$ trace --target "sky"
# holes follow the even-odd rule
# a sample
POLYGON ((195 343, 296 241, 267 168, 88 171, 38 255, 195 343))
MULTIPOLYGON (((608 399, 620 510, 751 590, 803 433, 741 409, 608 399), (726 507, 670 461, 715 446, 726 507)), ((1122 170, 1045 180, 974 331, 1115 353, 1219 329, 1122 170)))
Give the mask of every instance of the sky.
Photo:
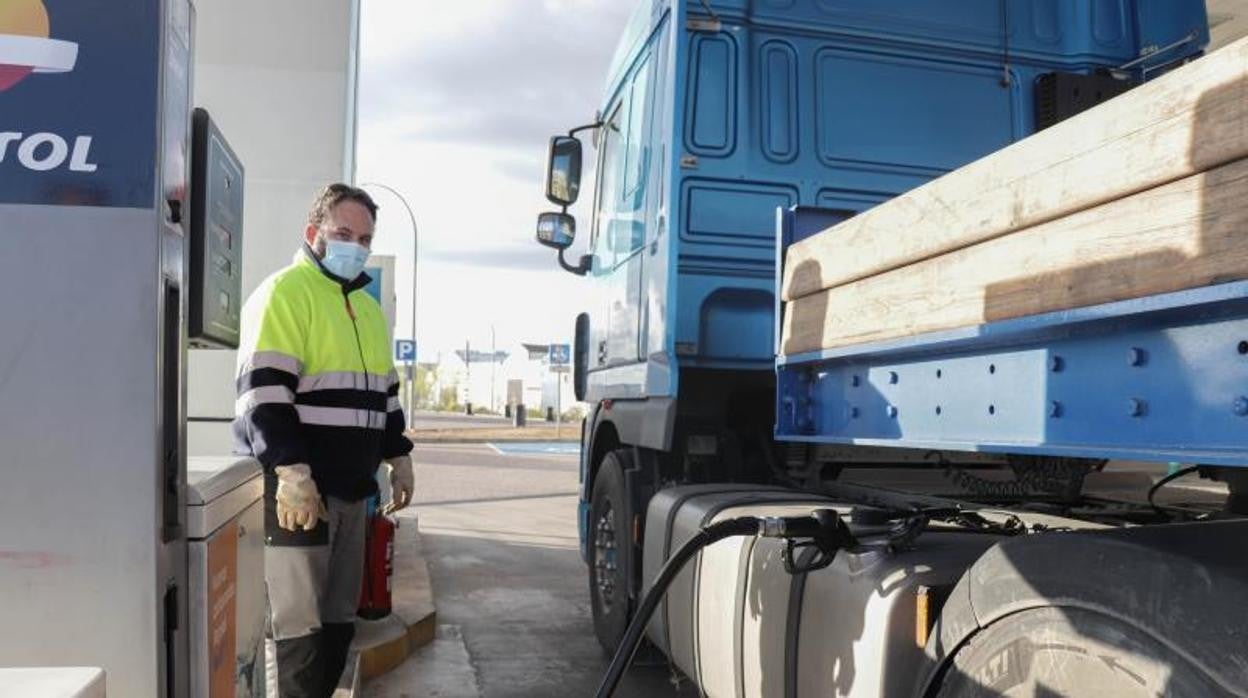
MULTIPOLYGON (((544 199, 544 170, 548 137, 592 120, 601 98, 609 62, 635 3, 630 0, 477 0, 451 3, 428 0, 362 0, 357 182, 386 184, 402 193, 413 209, 419 231, 417 322, 420 361, 430 361, 471 341, 473 348, 489 349, 493 325, 499 350, 521 343, 571 342, 575 315, 587 306, 585 282, 557 268, 555 251, 539 246, 534 239, 536 215, 555 208, 544 199)), ((410 336, 412 231, 401 203, 391 194, 375 187, 372 191, 381 208, 373 252, 396 255, 397 337, 410 336)), ((587 173, 575 213, 580 236, 568 259, 581 254, 590 224, 591 174, 587 173)), ((586 142, 586 161, 592 159, 592 146, 586 142)))

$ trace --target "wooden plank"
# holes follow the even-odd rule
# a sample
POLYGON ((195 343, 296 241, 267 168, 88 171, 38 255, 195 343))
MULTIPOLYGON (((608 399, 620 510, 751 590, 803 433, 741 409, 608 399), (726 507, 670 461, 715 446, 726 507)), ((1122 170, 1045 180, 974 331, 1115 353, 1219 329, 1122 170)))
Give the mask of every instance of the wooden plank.
POLYGON ((949 329, 1211 285, 1248 278, 1248 158, 1082 212, 919 263, 802 298, 785 306, 782 347, 786 355, 949 329))
POLYGON ((782 291, 787 301, 942 254, 1176 180, 1248 156, 1248 39, 1243 40, 940 178, 789 248, 782 291))

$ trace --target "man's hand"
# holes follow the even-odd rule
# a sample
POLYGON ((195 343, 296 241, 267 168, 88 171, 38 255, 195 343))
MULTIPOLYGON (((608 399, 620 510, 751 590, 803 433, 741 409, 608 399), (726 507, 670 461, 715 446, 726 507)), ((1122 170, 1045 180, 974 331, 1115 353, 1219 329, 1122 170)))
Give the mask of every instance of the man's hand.
POLYGON ((407 455, 386 459, 389 469, 389 478, 391 486, 391 501, 384 509, 384 513, 389 514, 401 510, 409 505, 414 491, 414 477, 411 458, 407 455))
POLYGON ((275 467, 278 480, 276 495, 276 513, 279 526, 292 532, 301 529, 311 531, 316 527, 318 520, 327 517, 325 506, 311 474, 310 468, 306 463, 275 467))

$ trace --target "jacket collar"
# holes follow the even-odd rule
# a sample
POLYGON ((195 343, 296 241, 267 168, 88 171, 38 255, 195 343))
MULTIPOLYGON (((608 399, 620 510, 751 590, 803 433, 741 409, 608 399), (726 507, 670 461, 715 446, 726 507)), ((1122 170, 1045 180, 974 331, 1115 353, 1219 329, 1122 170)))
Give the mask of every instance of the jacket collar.
POLYGON ((313 266, 328 279, 342 288, 344 293, 349 293, 363 288, 369 285, 373 279, 367 274, 362 272, 354 279, 349 281, 338 276, 326 269, 305 241, 295 256, 295 263, 313 266))

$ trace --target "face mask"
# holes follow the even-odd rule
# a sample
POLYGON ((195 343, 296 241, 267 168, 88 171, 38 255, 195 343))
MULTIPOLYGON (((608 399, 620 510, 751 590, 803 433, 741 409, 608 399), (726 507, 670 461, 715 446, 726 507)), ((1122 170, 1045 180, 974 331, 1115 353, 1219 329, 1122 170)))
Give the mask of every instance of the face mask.
POLYGON ((360 245, 354 243, 332 240, 326 240, 325 255, 321 260, 322 265, 333 274, 347 281, 353 280, 362 273, 369 256, 369 250, 360 245))

